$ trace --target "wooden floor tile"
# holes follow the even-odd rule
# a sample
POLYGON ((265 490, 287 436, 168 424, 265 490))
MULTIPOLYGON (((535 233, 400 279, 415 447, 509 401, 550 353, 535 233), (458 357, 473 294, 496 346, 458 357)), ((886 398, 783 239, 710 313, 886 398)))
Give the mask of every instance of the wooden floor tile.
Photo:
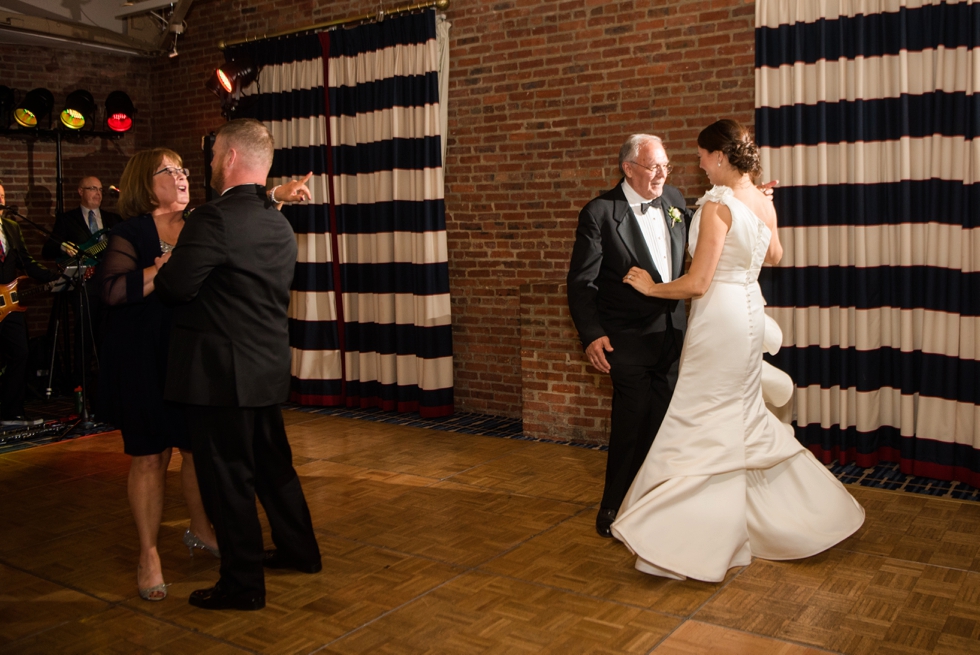
POLYGON ((524 447, 454 475, 452 481, 493 489, 590 505, 597 505, 601 499, 605 472, 606 452, 570 447, 556 449, 553 444, 537 443, 528 443, 524 447))
POLYGON ((53 653, 68 655, 155 653, 179 655, 227 655, 242 654, 247 652, 221 641, 174 626, 119 606, 89 617, 59 625, 51 629, 20 640, 10 646, 12 652, 24 655, 49 655, 53 653))
POLYGON ((852 487, 852 492, 866 510, 867 516, 864 526, 854 535, 839 546, 844 549, 930 564, 980 572, 980 503, 969 503, 899 492, 852 487))
POLYGON ((358 467, 321 460, 312 460, 297 467, 315 526, 330 531, 333 527, 345 522, 359 522, 367 507, 381 503, 388 503, 412 489, 433 485, 438 480, 403 473, 358 467))
POLYGON ((136 600, 127 601, 127 605, 151 613, 162 620, 224 640, 250 650, 275 654, 309 653, 459 575, 463 571, 451 566, 337 539, 321 537, 319 541, 324 566, 320 573, 310 575, 286 571, 270 571, 266 573, 267 606, 260 612, 205 612, 190 606, 186 600, 194 589, 211 586, 217 578, 216 574, 199 576, 171 585, 167 601, 151 604, 136 600))
POLYGON ((24 572, 0 564, 0 647, 51 628, 57 625, 101 612, 109 608, 108 603, 24 572))
POLYGON ((326 532, 362 542, 465 566, 476 566, 566 519, 581 510, 581 506, 552 500, 522 496, 445 482, 441 482, 428 487, 410 489, 388 502, 371 505, 354 519, 316 527, 326 532))
POLYGON ((561 653, 646 653, 676 627, 678 619, 653 612, 472 571, 330 645, 324 652, 333 654, 484 653, 561 653))
POLYGON ((917 654, 932 653, 943 637, 970 640, 978 653, 980 648, 980 574, 842 550, 833 550, 808 559, 794 562, 770 562, 757 559, 694 615, 697 620, 729 627, 748 632, 853 654, 897 652, 917 654))
POLYGON ((391 435, 383 444, 349 453, 328 457, 332 461, 353 466, 401 472, 425 477, 445 478, 526 446, 526 442, 498 438, 459 434, 377 423, 378 434, 384 431, 391 435))
POLYGON ((656 655, 827 655, 828 651, 758 636, 695 621, 688 621, 683 624, 652 652, 656 655))
POLYGON ((621 542, 600 537, 594 529, 594 512, 590 510, 567 521, 482 566, 481 570, 560 588, 579 593, 686 617, 690 615, 719 590, 724 583, 714 584, 690 580, 676 581, 641 573, 634 568, 635 558, 621 542))

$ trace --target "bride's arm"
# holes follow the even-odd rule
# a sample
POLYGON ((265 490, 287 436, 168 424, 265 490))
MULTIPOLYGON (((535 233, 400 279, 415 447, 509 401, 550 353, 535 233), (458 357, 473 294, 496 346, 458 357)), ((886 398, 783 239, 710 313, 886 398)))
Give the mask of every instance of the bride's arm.
POLYGON ((623 281, 648 296, 669 299, 684 299, 703 295, 707 290, 716 269, 732 219, 730 210, 724 205, 716 203, 707 203, 702 209, 696 250, 688 273, 668 283, 656 284, 643 268, 632 267, 623 281))
POLYGON ((765 259, 765 264, 776 265, 780 260, 784 252, 779 239, 778 228, 778 220, 774 209, 771 218, 771 224, 767 225, 771 231, 771 238, 765 259))

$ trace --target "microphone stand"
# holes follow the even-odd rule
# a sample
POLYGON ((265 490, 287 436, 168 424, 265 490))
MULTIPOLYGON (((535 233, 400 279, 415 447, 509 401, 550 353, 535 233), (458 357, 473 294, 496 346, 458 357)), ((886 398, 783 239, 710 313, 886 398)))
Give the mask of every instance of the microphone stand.
MULTIPOLYGON (((69 259, 69 266, 74 265, 75 270, 71 278, 73 290, 77 293, 78 305, 78 312, 76 318, 79 323, 79 341, 76 345, 80 370, 81 394, 80 420, 77 426, 83 429, 91 429, 96 424, 91 420, 88 408, 87 394, 86 341, 86 319, 90 321, 88 300, 87 296, 84 261, 87 255, 82 249, 77 249, 75 255, 69 259)), ((91 333, 91 324, 88 329, 91 333)), ((93 342, 93 352, 95 350, 93 342)))

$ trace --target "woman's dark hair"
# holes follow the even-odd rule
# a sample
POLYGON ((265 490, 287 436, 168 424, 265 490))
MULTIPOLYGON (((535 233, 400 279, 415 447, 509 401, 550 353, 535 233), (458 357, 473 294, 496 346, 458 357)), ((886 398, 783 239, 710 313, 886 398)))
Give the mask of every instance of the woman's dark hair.
POLYGON ((747 173, 754 177, 762 173, 758 148, 752 139, 746 128, 736 121, 729 119, 723 119, 713 123, 700 132, 697 142, 700 147, 709 152, 715 152, 720 151, 725 154, 733 167, 743 174, 747 173))

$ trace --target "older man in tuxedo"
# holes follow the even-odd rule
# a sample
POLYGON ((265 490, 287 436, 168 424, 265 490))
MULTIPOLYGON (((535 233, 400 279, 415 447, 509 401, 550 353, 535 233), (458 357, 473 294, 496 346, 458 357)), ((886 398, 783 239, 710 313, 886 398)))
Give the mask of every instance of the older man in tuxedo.
POLYGON ((321 570, 321 559, 307 504, 292 460, 279 405, 288 395, 290 375, 287 311, 297 252, 295 236, 289 223, 268 198, 264 184, 273 159, 273 137, 262 124, 249 118, 227 122, 217 133, 213 151, 212 187, 222 195, 195 210, 189 217, 173 252, 158 259, 155 289, 163 301, 174 306, 165 399, 185 404, 199 486, 207 513, 214 526, 221 555, 220 578, 214 587, 191 593, 190 604, 207 609, 255 610, 265 606, 264 568, 288 568, 311 574, 321 570), (265 552, 255 501, 256 494, 265 509, 276 549, 265 552))
POLYGON ((611 537, 610 526, 626 493, 646 455, 664 417, 674 389, 686 320, 684 302, 644 296, 623 281, 631 266, 644 267, 657 283, 671 281, 683 273, 688 213, 684 199, 676 188, 665 183, 671 169, 661 138, 640 133, 629 137, 620 149, 619 165, 623 178, 618 185, 589 202, 580 213, 567 281, 569 308, 591 366, 611 377, 613 388, 611 424, 604 490, 595 525, 600 536, 611 537))

